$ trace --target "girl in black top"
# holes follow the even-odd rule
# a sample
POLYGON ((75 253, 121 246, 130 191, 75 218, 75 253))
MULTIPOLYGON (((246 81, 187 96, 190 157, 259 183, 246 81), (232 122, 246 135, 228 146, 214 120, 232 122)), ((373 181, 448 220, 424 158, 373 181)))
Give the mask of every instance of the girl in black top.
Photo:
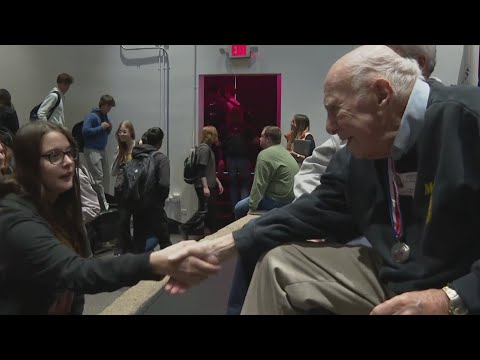
POLYGON ((15 137, 13 146, 16 162, 14 176, 2 178, 0 182, 0 314, 81 314, 83 310, 83 294, 115 290, 125 286, 131 286, 142 280, 161 280, 166 273, 186 284, 192 284, 204 278, 210 273, 217 271, 218 267, 211 264, 217 260, 209 256, 209 262, 195 258, 173 263, 167 257, 182 247, 193 245, 188 242, 179 243, 164 250, 151 253, 99 259, 90 257, 90 250, 83 226, 77 172, 77 152, 74 139, 65 129, 49 122, 40 121, 23 126, 15 137), (185 274, 191 270, 197 275, 193 283, 185 274))

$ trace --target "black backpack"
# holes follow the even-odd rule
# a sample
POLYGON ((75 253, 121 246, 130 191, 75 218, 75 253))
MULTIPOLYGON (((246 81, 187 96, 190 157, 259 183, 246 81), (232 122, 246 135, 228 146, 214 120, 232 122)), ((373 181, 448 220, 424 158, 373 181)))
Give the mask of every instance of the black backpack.
POLYGON ((199 146, 203 145, 204 144, 199 144, 201 145, 191 148, 190 152, 186 159, 184 161, 184 175, 183 173, 184 181, 188 184, 195 184, 195 183, 199 177, 199 170, 198 161, 197 150, 199 146))
POLYGON ((148 191, 145 187, 150 164, 152 158, 154 153, 148 154, 141 153, 124 165, 122 172, 122 181, 116 184, 116 188, 115 190, 121 197, 128 206, 136 208, 141 207, 144 197, 148 191))
MULTIPOLYGON (((30 112, 30 121, 35 121, 39 120, 38 115, 37 113, 40 107, 43 103, 43 100, 42 102, 35 106, 30 112)), ((51 117, 53 113, 60 103, 61 99, 61 97, 60 92, 56 91, 51 92, 57 94, 57 100, 55 104, 49 111, 47 115, 47 120, 51 117)))
POLYGON ((72 129, 72 135, 75 140, 77 144, 78 149, 79 153, 84 151, 84 140, 83 133, 82 133, 84 121, 81 121, 74 125, 72 129))

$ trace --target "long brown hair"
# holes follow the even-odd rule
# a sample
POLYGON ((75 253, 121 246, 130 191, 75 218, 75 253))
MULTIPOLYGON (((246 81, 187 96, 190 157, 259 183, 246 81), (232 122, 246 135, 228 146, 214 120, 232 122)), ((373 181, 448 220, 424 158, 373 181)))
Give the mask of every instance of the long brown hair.
POLYGON ((287 148, 289 151, 293 150, 293 143, 295 139, 304 139, 310 127, 310 123, 309 119, 306 115, 300 114, 295 114, 293 119, 295 126, 295 130, 292 130, 284 135, 287 141, 287 148))
POLYGON ((309 118, 305 115, 301 114, 295 114, 293 119, 296 126, 296 128, 292 133, 292 138, 295 139, 300 138, 304 138, 306 133, 309 130, 310 124, 309 118))
POLYGON ((73 188, 59 195, 54 204, 50 204, 43 195, 40 173, 41 147, 43 138, 47 133, 55 131, 64 135, 72 147, 75 147, 75 141, 69 132, 62 127, 49 122, 39 121, 25 125, 19 129, 14 139, 13 148, 15 160, 14 176, 0 183, 0 198, 11 192, 24 196, 34 204, 43 218, 52 226, 54 234, 58 239, 79 253, 83 251, 86 241, 81 209, 80 192, 78 174, 78 159, 75 163, 75 171, 73 179, 73 188))
POLYGON ((132 122, 128 120, 121 122, 115 134, 119 150, 119 154, 118 155, 119 161, 118 163, 120 164, 126 161, 126 157, 128 152, 128 146, 126 142, 121 142, 118 135, 119 131, 122 126, 126 127, 129 131, 132 139, 135 140, 135 131, 132 122))

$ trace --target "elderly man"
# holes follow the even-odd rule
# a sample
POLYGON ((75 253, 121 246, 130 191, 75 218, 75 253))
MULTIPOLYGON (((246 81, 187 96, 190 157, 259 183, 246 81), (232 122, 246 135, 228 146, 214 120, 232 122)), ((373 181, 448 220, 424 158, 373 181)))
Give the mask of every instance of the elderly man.
MULTIPOLYGON (((342 140, 335 134, 314 150, 313 154, 304 161, 294 180, 294 190, 295 198, 298 198, 305 193, 310 193, 320 184, 321 178, 325 171, 332 157, 346 144, 346 140, 342 140)), ((240 256, 237 262, 227 307, 227 314, 234 315, 240 314, 257 259, 246 259, 240 256)), ((435 68, 436 62, 436 45, 389 45, 389 47, 403 57, 415 59, 420 67, 422 74, 426 79, 430 79, 430 77, 435 68)), ((361 245, 370 246, 369 242, 363 236, 349 242, 349 245, 361 245)))
MULTIPOLYGON (((312 192, 320 183, 320 179, 333 155, 345 145, 346 141, 341 141, 338 135, 332 135, 329 139, 316 148, 311 156, 304 160, 299 171, 295 177, 294 188, 295 197, 297 198, 303 194, 312 192)), ((403 57, 415 59, 417 62, 425 79, 440 82, 439 78, 431 77, 436 65, 436 45, 389 45, 389 47, 403 57)))
MULTIPOLYGON (((303 313, 316 309, 337 314, 461 314, 480 312, 480 263, 480 246, 477 237, 477 225, 480 221, 480 144, 478 140, 480 123, 480 88, 468 86, 438 86, 422 81, 419 66, 414 60, 402 58, 386 46, 362 46, 345 55, 331 67, 324 84, 324 104, 328 112, 327 131, 347 141, 347 147, 338 152, 330 163, 319 187, 286 207, 272 211, 233 233, 171 256, 173 261, 194 253, 198 255, 214 253, 221 262, 236 251, 245 256, 256 257, 266 253, 257 264, 242 311, 246 314, 284 314, 303 313), (342 246, 342 241, 361 234, 365 235, 373 248, 342 246), (333 236, 337 243, 316 244, 290 241, 333 236)), ((184 290, 185 286, 172 279, 166 288, 173 293, 184 290)))

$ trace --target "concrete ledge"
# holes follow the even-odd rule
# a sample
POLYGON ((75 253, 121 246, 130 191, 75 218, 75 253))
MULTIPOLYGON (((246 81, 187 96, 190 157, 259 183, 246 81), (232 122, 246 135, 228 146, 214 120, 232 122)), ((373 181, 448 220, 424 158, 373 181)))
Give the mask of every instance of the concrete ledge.
MULTIPOLYGON (((137 284, 126 291, 120 296, 109 306, 102 311, 99 315, 130 315, 141 314, 153 303, 168 280, 167 276, 161 281, 142 281, 137 284)), ((214 233, 199 241, 208 241, 223 236, 241 228, 249 221, 260 216, 251 214, 234 222, 214 233)))

